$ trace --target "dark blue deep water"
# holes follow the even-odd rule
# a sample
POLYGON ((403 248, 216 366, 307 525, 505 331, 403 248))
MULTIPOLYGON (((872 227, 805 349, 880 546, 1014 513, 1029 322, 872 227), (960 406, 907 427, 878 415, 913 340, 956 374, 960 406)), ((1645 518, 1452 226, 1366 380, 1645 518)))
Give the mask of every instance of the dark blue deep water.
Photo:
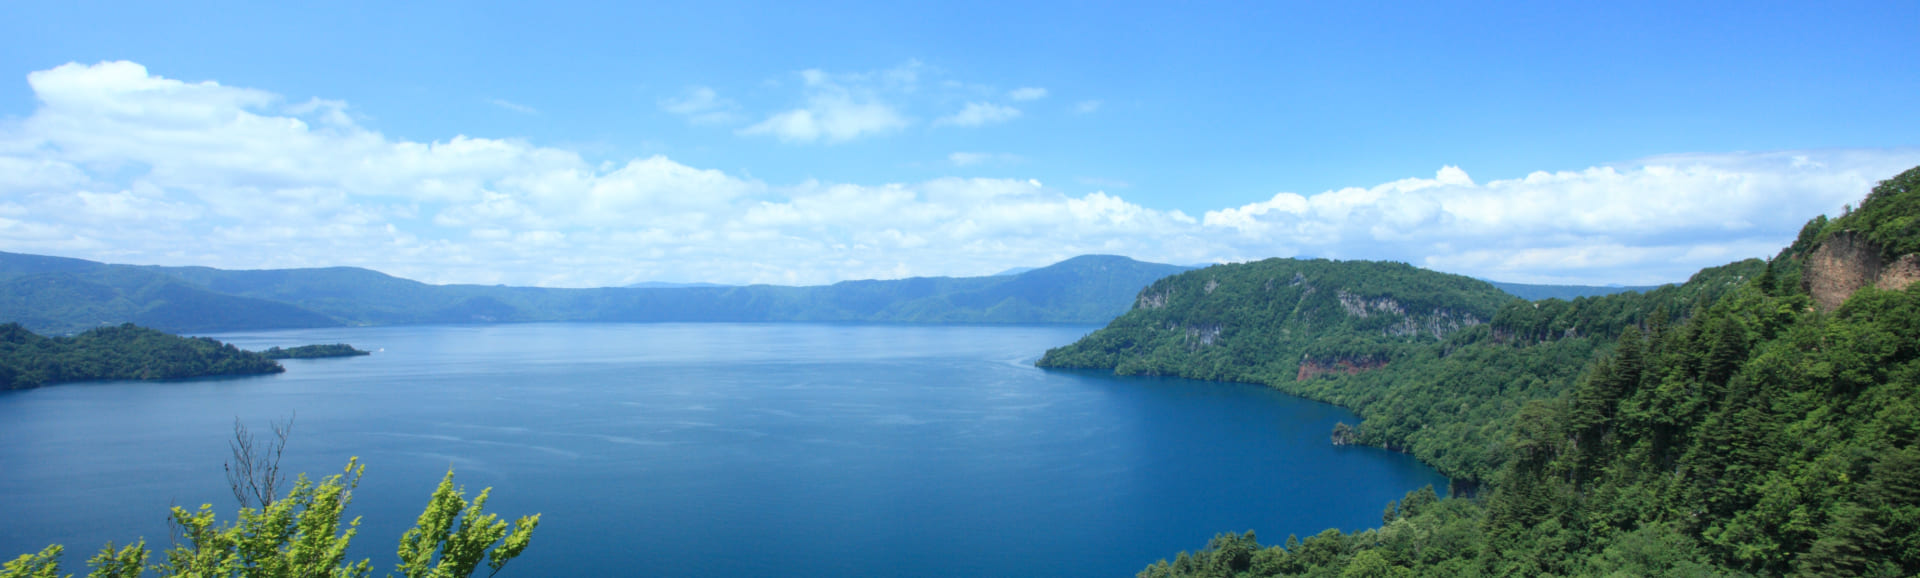
POLYGON ((305 330, 218 335, 248 349, 341 341, 380 351, 371 357, 288 361, 286 374, 252 378, 71 384, 0 395, 0 556, 9 559, 56 541, 68 545, 68 571, 84 575, 83 558, 109 540, 167 544, 166 507, 211 503, 229 520, 235 507, 221 470, 235 418, 263 430, 269 420, 297 413, 286 466, 325 476, 358 455, 368 468, 349 513, 364 517, 354 556, 373 558, 378 575, 391 568, 395 546, 449 466, 468 489, 495 488, 488 509, 508 517, 540 511, 544 517, 531 548, 503 576, 844 576, 1128 576, 1155 560, 1201 546, 1215 532, 1254 529, 1263 540, 1376 525, 1385 502, 1443 478, 1405 455, 1329 445, 1327 432, 1350 412, 1254 386, 1039 370, 1030 365, 1045 349, 1071 342, 1093 328, 770 324, 531 324, 305 330))

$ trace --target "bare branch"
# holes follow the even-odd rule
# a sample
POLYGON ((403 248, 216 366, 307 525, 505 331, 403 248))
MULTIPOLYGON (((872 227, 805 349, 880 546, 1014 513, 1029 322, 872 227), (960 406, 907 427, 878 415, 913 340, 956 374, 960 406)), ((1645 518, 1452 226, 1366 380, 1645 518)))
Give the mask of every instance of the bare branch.
POLYGON ((279 463, 292 430, 294 418, 291 414, 286 420, 270 422, 273 437, 262 445, 258 438, 236 417, 233 438, 229 443, 233 459, 223 465, 231 490, 242 508, 258 507, 264 509, 273 503, 281 480, 279 463))

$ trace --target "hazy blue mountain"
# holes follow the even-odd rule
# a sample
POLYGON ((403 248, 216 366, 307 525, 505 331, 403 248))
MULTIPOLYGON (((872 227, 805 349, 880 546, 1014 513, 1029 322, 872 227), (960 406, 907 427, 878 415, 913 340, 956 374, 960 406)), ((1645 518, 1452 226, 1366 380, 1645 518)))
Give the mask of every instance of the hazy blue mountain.
POLYGON ((558 321, 643 322, 676 321, 852 321, 922 323, 1103 323, 1125 312, 1140 289, 1155 280, 1189 268, 1144 262, 1116 256, 1084 256, 1014 275, 964 278, 932 277, 877 281, 849 281, 826 286, 794 287, 761 285, 569 289, 468 285, 433 285, 352 267, 266 270, 226 270, 210 268, 113 265, 66 258, 0 253, 0 322, 14 321, 42 333, 72 333, 96 326, 131 322, 175 332, 360 325, 558 321))
POLYGON ((1644 292, 1658 288, 1660 286, 1593 286, 1571 285, 1540 285, 1487 281, 1492 285, 1504 292, 1531 301, 1550 299, 1571 300, 1582 297, 1597 297, 1631 291, 1644 292))
POLYGON ((993 276, 1012 276, 1016 275, 1037 269, 1036 267, 1013 267, 994 274, 993 276))
POLYGON ((197 287, 167 275, 140 268, 53 257, 0 253, 0 320, 16 322, 33 331, 51 334, 74 334, 91 328, 131 323, 175 333, 274 328, 303 328, 333 326, 342 324, 328 316, 280 302, 224 294, 197 287))
POLYGON ((733 285, 700 282, 684 283, 649 281, 626 285, 625 288, 646 288, 650 289, 665 288, 690 288, 705 287, 709 288, 718 287, 729 287, 733 285))

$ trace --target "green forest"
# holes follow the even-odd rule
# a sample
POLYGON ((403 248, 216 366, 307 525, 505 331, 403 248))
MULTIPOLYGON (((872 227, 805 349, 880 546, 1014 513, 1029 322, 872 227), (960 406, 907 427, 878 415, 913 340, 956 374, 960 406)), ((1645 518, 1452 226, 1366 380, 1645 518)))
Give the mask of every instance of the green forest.
POLYGON ((17 323, 0 324, 0 389, 21 389, 66 382, 101 380, 148 380, 211 376, 268 374, 284 372, 282 365, 261 354, 245 351, 209 338, 187 338, 129 324, 92 329, 71 337, 46 337, 34 333, 17 323))
POLYGON ((1219 534, 1202 549, 1151 565, 1139 576, 1705 576, 1732 575, 1909 576, 1920 572, 1920 310, 1920 283, 1890 290, 1867 283, 1831 311, 1815 303, 1813 263, 1823 244, 1843 233, 1865 238, 1888 261, 1920 249, 1920 167, 1880 183, 1858 207, 1835 219, 1817 218, 1779 255, 1702 271, 1684 284, 1601 297, 1483 304, 1485 291, 1442 275, 1369 265, 1383 277, 1341 278, 1306 262, 1275 261, 1209 268, 1170 278, 1144 290, 1134 310, 1082 342, 1049 352, 1042 365, 1255 382, 1353 408, 1363 419, 1353 441, 1409 452, 1457 480, 1449 498, 1428 487, 1384 507, 1380 527, 1348 534, 1333 530, 1262 546, 1252 532, 1219 534))
POLYGON ((1725 292, 1765 266, 1756 260, 1702 271, 1686 284, 1571 301, 1523 301, 1478 280, 1392 263, 1273 259, 1253 263, 1216 266, 1160 280, 1141 292, 1137 308, 1076 343, 1046 352, 1041 367, 1109 369, 1123 375, 1161 375, 1267 384, 1292 394, 1349 407, 1365 419, 1357 430, 1358 442, 1413 453, 1469 490, 1497 473, 1508 457, 1502 444, 1518 406, 1529 400, 1550 398, 1569 388, 1596 353, 1607 348, 1621 330, 1656 314, 1674 317, 1725 292))

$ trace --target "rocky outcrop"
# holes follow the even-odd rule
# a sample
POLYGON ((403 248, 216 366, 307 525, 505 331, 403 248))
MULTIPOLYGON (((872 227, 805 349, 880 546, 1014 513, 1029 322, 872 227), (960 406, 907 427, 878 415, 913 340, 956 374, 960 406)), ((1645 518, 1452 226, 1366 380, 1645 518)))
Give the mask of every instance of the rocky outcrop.
POLYGON ((1336 297, 1346 314, 1353 317, 1364 318, 1377 314, 1405 315, 1406 311, 1396 300, 1384 297, 1369 299, 1346 291, 1342 289, 1336 291, 1336 297))
POLYGON ((1359 445, 1360 441, 1358 431, 1354 428, 1342 422, 1337 422, 1333 429, 1331 436, 1331 441, 1333 445, 1338 446, 1359 445))
POLYGON ((1446 309, 1437 309, 1427 316, 1408 316, 1385 330, 1389 336, 1404 337, 1419 335, 1429 335, 1436 339, 1442 339, 1454 332, 1483 324, 1485 321, 1475 316, 1446 309))
POLYGON ((1336 290, 1336 298, 1347 316, 1363 319, 1380 315, 1401 317, 1400 321, 1385 328, 1385 334, 1396 337, 1407 337, 1419 335, 1428 335, 1441 340, 1453 332, 1485 323, 1484 319, 1465 313, 1442 308, 1434 310, 1425 315, 1410 314, 1401 303, 1391 298, 1381 297, 1369 299, 1343 290, 1336 290))
POLYGON ((1174 329, 1184 331, 1184 340, 1190 352, 1199 350, 1204 347, 1213 346, 1223 331, 1221 324, 1203 324, 1195 326, 1175 326, 1174 329))
POLYGON ((1368 357, 1347 357, 1324 359, 1317 359, 1310 356, 1301 360, 1296 376, 1296 381, 1306 381, 1326 374, 1341 373, 1352 375, 1384 367, 1387 361, 1368 357))
POLYGON ((1884 262, 1881 248, 1860 234, 1852 231, 1842 231, 1831 236, 1809 255, 1803 265, 1802 286, 1822 311, 1835 310, 1850 296, 1862 287, 1873 286, 1883 289, 1900 290, 1920 280, 1920 254, 1908 254, 1888 263, 1884 262))
POLYGON ((1158 293, 1152 292, 1150 287, 1148 290, 1143 290, 1136 299, 1135 309, 1157 309, 1164 308, 1167 304, 1173 293, 1171 288, 1158 293))
POLYGON ((1901 257, 1891 264, 1883 268, 1879 277, 1875 284, 1878 288, 1893 290, 1902 290, 1920 280, 1920 254, 1909 254, 1901 257))

